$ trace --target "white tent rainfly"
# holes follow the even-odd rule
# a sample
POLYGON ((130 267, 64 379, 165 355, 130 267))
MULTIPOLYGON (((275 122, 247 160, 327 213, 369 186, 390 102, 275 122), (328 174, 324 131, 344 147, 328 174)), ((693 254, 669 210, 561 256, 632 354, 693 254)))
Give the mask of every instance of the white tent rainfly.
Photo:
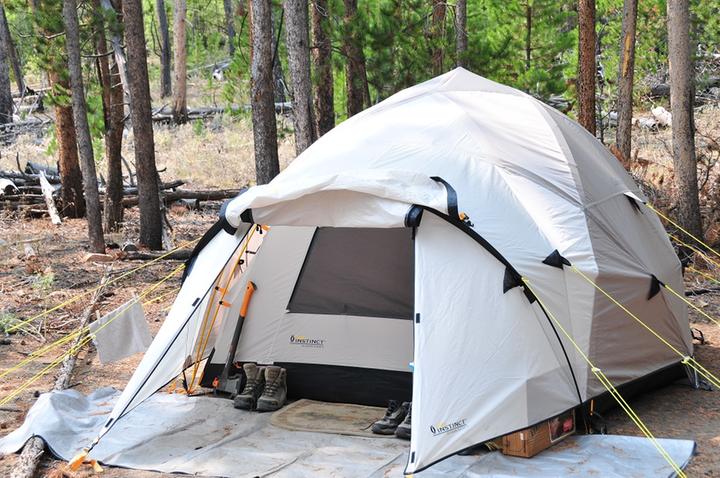
POLYGON ((202 238, 189 261, 183 286, 163 325, 99 434, 99 440, 146 398, 181 374, 189 388, 212 383, 223 367, 248 280, 257 285, 234 357, 236 361, 280 365, 287 369, 289 397, 378 405, 390 398, 412 400, 412 435, 406 473, 415 473, 466 448, 537 423, 571 409, 588 411, 590 402, 607 392, 586 357, 615 385, 633 384, 678 367, 682 358, 612 302, 603 291, 630 310, 680 352, 691 357, 693 348, 685 304, 662 286, 683 291, 681 265, 656 214, 644 204, 644 196, 616 159, 592 136, 573 121, 530 96, 459 68, 399 93, 340 124, 305 151, 269 184, 253 187, 224 205, 219 222, 202 238))

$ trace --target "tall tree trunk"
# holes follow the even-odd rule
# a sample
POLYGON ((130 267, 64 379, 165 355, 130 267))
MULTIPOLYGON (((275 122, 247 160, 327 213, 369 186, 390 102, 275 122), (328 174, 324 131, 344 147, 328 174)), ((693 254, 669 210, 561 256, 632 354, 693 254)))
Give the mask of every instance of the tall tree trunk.
POLYGON ((175 0, 174 19, 174 58, 175 86, 173 108, 173 118, 176 124, 181 124, 187 122, 187 102, 186 98, 187 88, 187 66, 186 23, 187 5, 186 0, 175 0))
MULTIPOLYGON (((72 107, 68 105, 55 105, 55 122, 56 140, 58 144, 58 168, 62 185, 61 192, 63 207, 62 214, 68 217, 78 218, 85 216, 85 199, 83 193, 83 187, 82 174, 79 163, 74 120, 72 107)), ((48 71, 48 76, 51 87, 69 91, 69 82, 58 73, 54 71, 48 71)))
MULTIPOLYGON (((123 221, 124 208, 122 202, 123 193, 121 148, 124 123, 124 97, 123 88, 116 60, 110 67, 103 15, 99 15, 96 35, 100 81, 102 88, 105 134, 105 153, 107 165, 107 183, 104 206, 104 223, 106 232, 118 231, 123 221)), ((101 0, 93 0, 93 6, 97 12, 101 12, 101 0)))
POLYGON ((314 129, 314 124, 312 104, 312 87, 310 75, 310 55, 308 25, 308 0, 285 0, 284 5, 287 19, 286 32, 287 36, 286 41, 293 96, 292 102, 293 108, 293 119, 295 134, 295 144, 296 154, 299 155, 315 141, 316 137, 314 129))
POLYGON ((273 96, 273 57, 271 32, 272 17, 271 8, 271 0, 251 0, 251 10, 253 50, 251 68, 251 101, 255 159, 257 184, 265 184, 271 181, 279 172, 279 166, 277 146, 277 129, 273 96))
POLYGON ((444 53, 444 44, 443 46, 446 12, 446 0, 430 0, 432 9, 430 32, 430 37, 431 59, 433 76, 437 76, 443 73, 444 53))
POLYGON ((346 80, 346 94, 347 116, 352 116, 363 110, 365 105, 370 104, 365 58, 361 41, 357 15, 357 0, 344 0, 345 13, 343 21, 345 29, 343 37, 343 53, 346 57, 346 66, 345 70, 346 80))
POLYGON ((525 50, 525 66, 526 72, 530 71, 531 67, 532 53, 532 35, 533 13, 532 0, 526 0, 526 27, 525 50))
POLYGON ((596 134, 596 103, 595 82, 597 73, 596 66, 595 0, 579 0, 578 7, 579 37, 579 44, 578 49, 579 55, 577 85, 577 94, 579 111, 578 116, 578 122, 592 134, 596 134))
POLYGON ((163 98, 172 96, 171 67, 171 45, 169 33, 169 29, 167 15, 165 8, 165 0, 155 0, 155 6, 160 32, 160 39, 161 43, 160 47, 161 71, 161 97, 163 98))
POLYGON ((80 48, 80 32, 75 0, 63 0, 63 18, 65 26, 66 46, 72 94, 72 109, 76 128, 78 147, 80 155, 87 212, 88 233, 90 244, 90 251, 104 253, 105 249, 99 195, 92 143, 87 116, 87 107, 84 94, 80 48))
POLYGON ((226 27, 228 44, 228 53, 230 58, 234 58, 235 48, 235 24, 234 17, 233 4, 232 0, 223 0, 226 27))
MULTIPOLYGON (((79 166, 75 127, 73 117, 73 111, 71 106, 55 102, 55 123, 56 139, 58 146, 58 169, 61 181, 61 194, 63 205, 62 215, 77 218, 85 216, 85 200, 83 194, 82 174, 79 166)), ((31 0, 30 5, 38 36, 47 37, 59 35, 57 25, 52 28, 47 24, 47 18, 57 18, 62 15, 62 11, 43 12, 39 0, 31 0)), ((60 62, 55 62, 47 65, 47 74, 51 89, 69 92, 69 82, 63 74, 63 69, 60 62)), ((55 5, 48 7, 54 9, 55 5)))
POLYGON ((677 217, 684 228, 697 237, 702 238, 703 232, 699 204, 697 174, 697 166, 694 137, 695 131, 693 106, 695 95, 694 81, 695 75, 692 57, 694 47, 691 42, 689 1, 685 0, 667 0, 668 42, 671 96, 673 159, 675 184, 678 192, 677 203, 677 217))
POLYGON ((279 52, 279 46, 284 20, 284 12, 281 6, 279 22, 277 27, 275 27, 275 19, 276 15, 273 8, 272 25, 273 29, 272 33, 273 41, 273 67, 274 89, 274 97, 276 103, 282 103, 286 102, 286 86, 281 62, 279 52))
POLYGON ((8 58, 9 63, 13 70, 17 87, 20 94, 23 94, 25 90, 25 85, 20 60, 9 29, 9 25, 6 17, 3 5, 0 3, 0 44, 4 43, 6 45, 8 58))
POLYGON ((635 54, 637 8, 637 0, 624 0, 618 82, 618 96, 617 105, 618 121, 616 133, 616 146, 624 160, 628 161, 631 157, 631 139, 633 104, 634 60, 635 54))
MULTIPOLYGON (((7 36, 0 32, 0 125, 12 122, 14 105, 11 91, 10 72, 9 64, 10 62, 10 55, 9 53, 10 47, 7 36)), ((2 5, 0 5, 0 14, 2 14, 2 5)))
POLYGON ((131 119, 133 128, 140 214, 140 242, 152 249, 159 250, 162 246, 162 219, 160 209, 158 185, 158 174, 156 169, 150 95, 148 78, 146 45, 143 19, 142 0, 123 0, 123 11, 128 62, 128 75, 131 104, 131 119))
POLYGON ((467 0, 457 0, 456 3, 455 29, 456 37, 456 66, 461 67, 466 67, 466 59, 468 42, 467 23, 467 0))
POLYGON ((311 4, 312 14, 313 56, 313 62, 315 83, 314 110, 317 136, 322 136, 334 127, 334 102, 332 60, 332 49, 330 31, 330 18, 327 0, 316 0, 311 4))

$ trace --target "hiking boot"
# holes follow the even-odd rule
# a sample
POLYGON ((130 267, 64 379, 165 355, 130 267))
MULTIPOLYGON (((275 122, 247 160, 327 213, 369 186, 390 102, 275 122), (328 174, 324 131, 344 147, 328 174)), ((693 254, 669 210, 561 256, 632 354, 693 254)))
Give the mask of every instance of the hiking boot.
POLYGON ((265 368, 265 387, 262 394, 257 402, 257 411, 274 411, 279 409, 285 404, 287 393, 286 377, 287 373, 286 369, 276 366, 269 366, 265 368))
POLYGON ((390 400, 384 417, 373 424, 371 429, 373 433, 384 435, 392 435, 405 418, 408 412, 410 406, 409 402, 400 403, 394 400, 390 400))
POLYGON ((265 367, 259 367, 253 363, 245 363, 243 368, 246 378, 246 383, 242 392, 235 397, 233 403, 235 408, 247 410, 251 410, 255 409, 257 402, 265 387, 265 367))
POLYGON ((395 436, 399 438, 409 440, 411 437, 411 403, 407 403, 407 414, 403 422, 399 425, 395 431, 395 436))

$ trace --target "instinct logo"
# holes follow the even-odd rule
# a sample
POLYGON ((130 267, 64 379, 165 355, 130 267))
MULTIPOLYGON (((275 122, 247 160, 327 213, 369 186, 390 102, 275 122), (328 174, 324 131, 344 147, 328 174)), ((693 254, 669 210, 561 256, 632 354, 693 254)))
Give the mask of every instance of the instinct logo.
POLYGON ((290 345, 296 345, 304 347, 319 348, 323 348, 325 343, 325 339, 312 338, 300 335, 291 335, 289 341, 290 345))
POLYGON ((466 419, 460 419, 448 424, 441 422, 435 425, 431 425, 430 428, 431 433, 435 436, 455 431, 462 428, 466 426, 466 419))

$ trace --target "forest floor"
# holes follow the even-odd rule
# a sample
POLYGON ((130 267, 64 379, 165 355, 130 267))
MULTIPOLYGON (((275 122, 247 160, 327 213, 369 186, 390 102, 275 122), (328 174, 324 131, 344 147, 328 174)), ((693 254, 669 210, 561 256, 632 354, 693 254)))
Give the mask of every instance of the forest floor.
MULTIPOLYGON (((0 212, 0 330, 19 318, 28 318, 96 286, 107 265, 82 261, 87 244, 84 220, 67 220, 60 226, 51 228, 49 219, 24 219, 0 212)), ((175 127, 156 125, 156 146, 159 168, 168 168, 162 174, 163 180, 186 179, 189 187, 202 188, 238 187, 253 182, 252 137, 248 118, 220 116, 204 123, 175 127)), ((631 404, 656 436, 697 440, 698 453, 687 470, 688 476, 720 476, 720 391, 710 392, 693 390, 683 383, 676 383, 631 399, 631 404)), ((69 332, 75 319, 88 302, 83 299, 28 326, 26 332, 13 334, 0 344, 0 372, 27 358, 31 352, 69 332)), ((72 382, 74 388, 86 394, 102 385, 123 388, 140 359, 138 355, 110 365, 100 364, 93 346, 81 351, 72 382)), ((640 149, 639 158, 648 162, 633 173, 661 191, 668 189, 672 172, 668 151, 669 132, 638 131, 635 140, 640 149)), ((99 307, 101 314, 110 311, 163 278, 181 263, 176 261, 158 261, 107 288, 99 307)), ((199 238, 216 219, 219 204, 206 203, 200 212, 172 207, 169 213, 176 244, 199 238)), ((21 424, 37 393, 48 391, 54 382, 53 372, 42 377, 21 393, 0 412, 0 435, 4 435, 21 424)), ((15 169, 15 151, 22 161, 46 162, 49 135, 38 137, 26 135, 2 151, 0 169, 15 169)), ((697 360, 716 374, 720 374, 720 328, 691 311, 692 325, 704 333, 708 343, 696 347, 697 360)), ((178 274, 147 297, 144 307, 151 331, 156 333, 181 282, 178 274)), ((19 370, 0 379, 0 397, 5 397, 51 362, 52 358, 42 357, 19 370)), ((137 241, 138 232, 137 209, 127 209, 124 231, 106 238, 118 244, 137 241)), ((636 435, 641 434, 621 411, 615 410, 606 415, 610 433, 636 435)), ((698 131, 720 138, 719 109, 698 113, 698 131)), ((711 316, 720 317, 720 293, 708 293, 691 299, 711 316)), ((286 165, 294 154, 292 136, 284 125, 281 129, 280 154, 282 165, 286 165)), ((162 474, 110 468, 104 476, 156 477, 162 474)), ((138 262, 115 261, 113 265, 111 279, 143 264, 138 262)), ((17 456, 0 457, 0 476, 7 476, 17 461, 17 456)), ((56 460, 46 460, 43 476, 64 466, 56 460)), ((132 157, 131 138, 125 137, 125 157, 132 157)), ((706 285, 696 278, 688 278, 688 288, 706 285)))

